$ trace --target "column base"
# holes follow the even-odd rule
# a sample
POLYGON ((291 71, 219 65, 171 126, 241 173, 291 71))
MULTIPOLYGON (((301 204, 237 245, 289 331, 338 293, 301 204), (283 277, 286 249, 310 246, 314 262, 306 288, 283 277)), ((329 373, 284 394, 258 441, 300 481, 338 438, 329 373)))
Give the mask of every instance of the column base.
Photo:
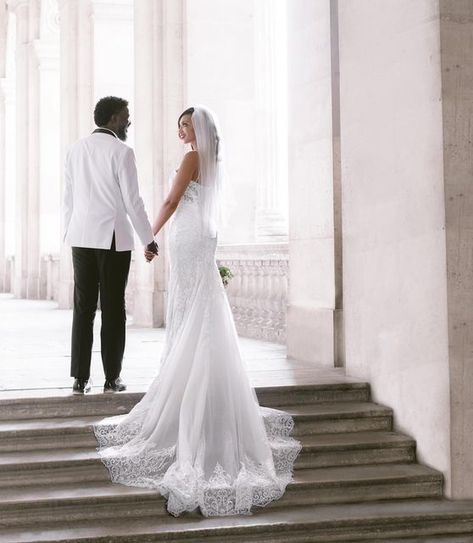
POLYGON ((151 291, 148 289, 135 289, 134 296, 133 325, 141 327, 160 327, 164 326, 165 318, 165 306, 164 291, 151 291))
POLYGON ((73 281, 65 280, 60 282, 58 292, 58 298, 57 300, 59 309, 72 309, 73 305, 73 281))
POLYGON ((63 244, 61 247, 59 258, 59 285, 57 293, 57 300, 59 309, 71 309, 73 305, 74 276, 71 253, 71 249, 63 244))
POLYGON ((14 282, 13 293, 15 297, 16 298, 21 299, 25 299, 27 295, 27 285, 26 278, 20 277, 15 277, 14 282))
POLYGON ((27 289, 26 295, 27 299, 35 300, 40 299, 40 283, 39 276, 28 276, 26 283, 26 291, 27 289))
POLYGON ((330 367, 334 367, 334 311, 330 309, 323 309, 291 305, 287 308, 287 345, 288 357, 303 361, 330 367))

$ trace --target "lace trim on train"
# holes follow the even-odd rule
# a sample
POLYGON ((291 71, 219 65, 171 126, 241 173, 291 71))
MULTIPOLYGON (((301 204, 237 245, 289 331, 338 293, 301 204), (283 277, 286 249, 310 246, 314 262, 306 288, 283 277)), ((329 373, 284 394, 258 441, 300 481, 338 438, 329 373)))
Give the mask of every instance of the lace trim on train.
POLYGON ((98 450, 103 462, 108 469, 113 482, 133 486, 157 489, 162 495, 168 499, 167 508, 172 515, 177 516, 185 511, 193 511, 199 507, 204 516, 215 516, 249 514, 252 506, 265 506, 283 496, 287 484, 292 480, 294 463, 301 449, 301 444, 289 436, 294 424, 291 416, 283 412, 261 408, 272 453, 273 461, 265 465, 258 465, 247 458, 243 461, 240 471, 234 479, 217 463, 211 476, 207 480, 201 471, 189 463, 183 466, 176 463, 175 446, 163 449, 151 448, 148 443, 139 441, 140 424, 136 423, 127 424, 126 420, 119 424, 105 420, 93 427, 99 446, 98 450))

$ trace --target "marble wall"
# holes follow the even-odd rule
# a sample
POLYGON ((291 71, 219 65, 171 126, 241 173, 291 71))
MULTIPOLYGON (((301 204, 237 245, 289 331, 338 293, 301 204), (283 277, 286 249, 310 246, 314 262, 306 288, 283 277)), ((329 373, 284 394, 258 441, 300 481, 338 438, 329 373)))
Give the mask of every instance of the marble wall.
POLYGON ((340 38, 342 206, 343 216, 343 278, 347 374, 369 380, 375 399, 394 408, 396 428, 416 437, 419 459, 446 474, 448 490, 451 482, 450 443, 450 408, 444 190, 443 167, 442 98, 438 2, 429 0, 414 2, 407 0, 367 0, 360 2, 341 0, 339 4, 340 38))

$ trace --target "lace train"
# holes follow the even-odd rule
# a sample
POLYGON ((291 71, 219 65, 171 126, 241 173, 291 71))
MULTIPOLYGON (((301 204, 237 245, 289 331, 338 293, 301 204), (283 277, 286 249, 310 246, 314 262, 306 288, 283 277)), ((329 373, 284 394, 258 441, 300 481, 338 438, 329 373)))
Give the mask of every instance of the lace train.
POLYGON ((284 412, 262 407, 261 410, 272 454, 272 461, 259 465, 247 457, 235 477, 231 477, 218 462, 209 478, 205 477, 202 469, 193 467, 189 461, 183 465, 176 462, 176 446, 161 449, 151 446, 149 442, 133 439, 139 436, 141 425, 135 422, 128 424, 124 421, 125 416, 113 417, 102 421, 94 426, 94 432, 99 445, 98 450, 102 461, 108 469, 112 481, 123 485, 157 489, 168 500, 167 509, 172 515, 177 516, 185 511, 193 511, 198 508, 204 516, 214 516, 248 514, 253 506, 266 506, 272 501, 280 499, 292 477, 294 463, 301 449, 301 444, 290 436, 294 424, 291 416, 284 412))
POLYGON ((168 511, 175 515, 198 508, 206 516, 238 514, 248 514, 253 505, 263 506, 281 497, 292 477, 293 465, 301 447, 290 435, 294 422, 287 413, 259 406, 240 355, 237 335, 231 310, 215 261, 216 239, 203 236, 201 212, 199 202, 203 188, 196 182, 191 182, 179 204, 170 229, 169 242, 171 261, 166 332, 166 345, 159 373, 140 402, 126 415, 106 419, 94 427, 102 460, 109 470, 112 482, 155 489, 168 499, 168 511))

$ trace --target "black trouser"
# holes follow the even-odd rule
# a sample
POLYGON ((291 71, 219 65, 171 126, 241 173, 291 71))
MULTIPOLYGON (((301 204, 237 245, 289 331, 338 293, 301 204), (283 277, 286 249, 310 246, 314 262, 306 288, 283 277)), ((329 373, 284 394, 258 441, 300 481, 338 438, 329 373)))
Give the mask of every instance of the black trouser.
POLYGON ((116 379, 120 374, 125 344, 125 325, 126 321, 125 300, 125 292, 131 260, 131 251, 115 252, 115 236, 110 250, 72 247, 74 275, 74 303, 72 333, 71 364, 71 377, 86 379, 90 378, 90 371, 93 337, 93 325, 97 307, 98 295, 100 290, 100 304, 102 313, 101 334, 101 353, 105 376, 107 380, 116 379))

